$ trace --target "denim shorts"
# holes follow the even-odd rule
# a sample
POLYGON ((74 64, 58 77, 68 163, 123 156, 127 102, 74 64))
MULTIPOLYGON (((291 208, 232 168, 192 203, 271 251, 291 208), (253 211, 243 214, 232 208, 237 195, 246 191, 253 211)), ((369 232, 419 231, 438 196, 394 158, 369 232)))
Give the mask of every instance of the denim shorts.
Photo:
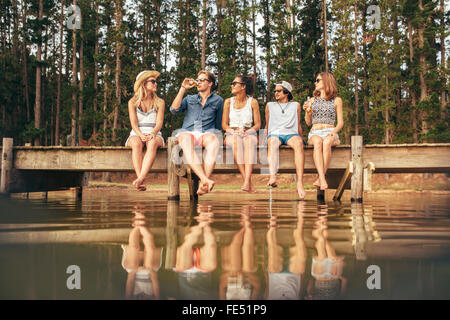
POLYGON ((272 134, 268 135, 267 140, 267 142, 269 138, 273 136, 273 137, 277 137, 280 141, 281 143, 281 145, 287 145, 288 140, 295 136, 299 136, 300 138, 300 135, 298 134, 279 135, 278 135, 276 134, 272 134))
MULTIPOLYGON (((332 127, 328 128, 326 128, 318 130, 311 130, 308 135, 308 142, 310 141, 311 137, 315 135, 321 137, 319 138, 325 139, 326 136, 333 131, 334 128, 332 127)), ((339 137, 337 133, 336 136, 339 141, 339 137)))

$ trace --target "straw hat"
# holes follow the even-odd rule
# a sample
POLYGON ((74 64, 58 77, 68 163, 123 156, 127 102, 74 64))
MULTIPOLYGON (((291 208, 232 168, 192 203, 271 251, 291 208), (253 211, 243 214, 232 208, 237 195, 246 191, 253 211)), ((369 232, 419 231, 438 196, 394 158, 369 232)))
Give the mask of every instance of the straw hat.
POLYGON ((143 71, 137 75, 136 80, 134 86, 134 92, 137 92, 139 89, 142 83, 151 77, 158 78, 160 74, 158 71, 150 70, 147 70, 143 71))

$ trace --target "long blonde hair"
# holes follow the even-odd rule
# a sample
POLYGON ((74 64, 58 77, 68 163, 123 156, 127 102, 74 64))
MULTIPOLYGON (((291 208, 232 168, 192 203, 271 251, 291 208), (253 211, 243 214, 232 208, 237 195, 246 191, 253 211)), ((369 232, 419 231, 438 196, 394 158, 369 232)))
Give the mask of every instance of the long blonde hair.
MULTIPOLYGON (((140 105, 142 101, 146 99, 149 95, 149 94, 145 88, 145 85, 148 79, 152 77, 156 79, 159 75, 159 72, 155 71, 144 71, 137 75, 134 85, 134 95, 130 100, 136 107, 140 105)), ((158 97, 156 92, 150 92, 151 97, 154 101, 153 106, 152 104, 151 109, 156 108, 156 102, 158 97)))

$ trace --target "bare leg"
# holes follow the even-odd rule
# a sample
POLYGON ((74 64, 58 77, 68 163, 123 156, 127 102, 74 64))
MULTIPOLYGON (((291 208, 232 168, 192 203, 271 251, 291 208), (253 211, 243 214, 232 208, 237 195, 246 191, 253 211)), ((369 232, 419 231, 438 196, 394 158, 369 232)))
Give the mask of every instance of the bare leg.
POLYGON ((134 227, 130 233, 129 236, 129 241, 128 245, 125 246, 125 253, 124 266, 125 268, 134 270, 138 268, 139 266, 139 256, 140 246, 139 242, 140 236, 140 231, 139 227, 134 227))
POLYGON ((268 140, 268 159, 270 176, 268 184, 270 186, 275 187, 277 186, 276 175, 278 168, 279 147, 281 144, 280 140, 276 137, 270 137, 268 140))
POLYGON ((276 224, 276 216, 272 216, 270 219, 270 224, 269 229, 266 235, 266 239, 268 247, 268 272, 277 273, 282 271, 282 247, 277 243, 276 224))
POLYGON ((243 215, 244 230, 245 230, 243 239, 242 248, 242 271, 252 273, 257 271, 257 267, 255 263, 254 237, 254 233, 251 224, 250 219, 248 215, 243 215))
POLYGON ((163 143, 160 137, 155 137, 155 138, 148 142, 147 143, 147 148, 143 161, 140 175, 138 177, 133 184, 140 186, 142 185, 145 179, 153 164, 156 157, 157 149, 162 146, 163 143))
POLYGON ((192 267, 193 261, 193 247, 197 242, 202 232, 201 228, 198 226, 193 226, 190 231, 185 237, 183 244, 177 249, 176 262, 176 271, 184 271, 192 267))
MULTIPOLYGON (((136 136, 132 136, 127 143, 127 146, 132 148, 132 161, 135 171, 137 179, 140 176, 142 167, 143 159, 143 150, 144 144, 140 138, 136 136)), ((136 186, 133 181, 133 185, 139 190, 143 189, 138 186, 136 186)))
POLYGON ((217 265, 217 247, 216 238, 208 222, 203 228, 203 233, 204 245, 200 249, 201 254, 200 265, 203 270, 208 272, 216 270, 217 265))
POLYGON ((253 164, 255 164, 257 138, 253 135, 249 135, 244 138, 244 145, 245 165, 245 169, 244 184, 241 190, 252 193, 256 191, 253 189, 251 179, 253 167, 253 164))
POLYGON ((194 139, 192 135, 185 133, 187 134, 181 134, 178 139, 180 145, 183 151, 183 155, 185 158, 187 163, 192 169, 200 179, 199 190, 197 191, 198 195, 204 185, 214 184, 214 182, 207 177, 203 168, 194 151, 194 139))
POLYGON ((324 174, 326 174, 328 168, 331 161, 332 149, 332 147, 338 145, 339 141, 336 136, 334 138, 326 137, 323 141, 323 149, 324 169, 324 174))
POLYGON ((243 181, 245 181, 245 170, 244 161, 242 158, 242 140, 239 136, 235 135, 228 135, 225 140, 226 144, 227 145, 232 147, 233 154, 235 162, 239 170, 242 177, 243 181))
POLYGON ((303 184, 304 162, 305 155, 304 154, 303 142, 301 138, 297 136, 290 138, 287 143, 290 147, 294 149, 296 171, 297 177, 297 190, 299 198, 302 200, 305 198, 306 193, 303 184))
MULTIPOLYGON (((208 180, 203 183, 203 189, 207 192, 211 192, 214 186, 214 181, 210 179, 212 173, 214 168, 220 144, 218 138, 213 134, 209 134, 204 136, 203 135, 203 139, 202 143, 205 148, 204 167, 204 171, 206 176, 208 180)), ((199 194, 203 194, 198 192, 197 192, 199 194)))
POLYGON ((143 241, 145 249, 144 264, 145 268, 153 271, 157 271, 161 264, 161 254, 162 248, 156 248, 154 241, 154 236, 147 227, 140 227, 140 231, 143 237, 143 241))
POLYGON ((323 144, 322 139, 318 136, 312 136, 309 142, 310 145, 314 145, 313 157, 316 168, 317 171, 319 175, 320 187, 321 190, 326 190, 328 187, 325 177, 324 170, 323 149, 323 144))
POLYGON ((294 243, 295 241, 295 246, 290 249, 290 254, 291 258, 289 266, 289 270, 293 273, 298 274, 302 274, 305 272, 306 264, 307 253, 303 235, 304 214, 305 206, 305 202, 298 202, 297 213, 297 224, 296 228, 293 233, 294 243))
POLYGON ((245 230, 243 228, 234 235, 230 244, 230 245, 226 246, 222 248, 222 267, 225 271, 238 272, 242 270, 242 258, 241 249, 245 230))

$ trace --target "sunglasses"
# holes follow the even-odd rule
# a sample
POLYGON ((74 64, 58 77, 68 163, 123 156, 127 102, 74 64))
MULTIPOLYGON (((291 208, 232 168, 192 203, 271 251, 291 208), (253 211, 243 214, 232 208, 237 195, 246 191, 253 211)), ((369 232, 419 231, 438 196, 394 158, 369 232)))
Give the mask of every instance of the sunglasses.
POLYGON ((155 84, 158 82, 154 79, 150 79, 152 80, 148 80, 144 83, 152 82, 150 83, 155 84))
POLYGON ((196 79, 197 82, 203 82, 208 81, 209 83, 209 79, 196 79))
POLYGON ((282 89, 278 89, 273 91, 275 92, 274 93, 284 92, 283 91, 282 89))
POLYGON ((319 78, 314 81, 317 83, 318 83, 323 79, 319 79, 319 78))
POLYGON ((237 82, 235 81, 231 83, 231 86, 234 86, 238 84, 245 84, 241 82, 237 82))

